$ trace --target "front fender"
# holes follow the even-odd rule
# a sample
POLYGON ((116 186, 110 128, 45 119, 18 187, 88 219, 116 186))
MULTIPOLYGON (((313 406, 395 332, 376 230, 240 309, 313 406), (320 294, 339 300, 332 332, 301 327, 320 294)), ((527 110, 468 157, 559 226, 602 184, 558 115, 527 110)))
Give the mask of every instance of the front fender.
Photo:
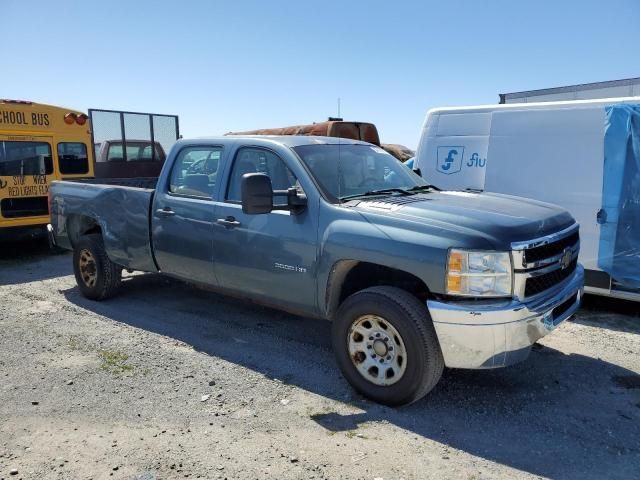
POLYGON ((320 228, 318 272, 318 301, 320 310, 328 317, 341 287, 348 272, 360 262, 366 262, 407 272, 423 281, 432 292, 441 294, 444 290, 447 252, 449 247, 440 236, 424 235, 417 241, 415 235, 407 236, 407 240, 392 238, 377 226, 369 222, 358 212, 342 208, 341 217, 327 222, 320 228))

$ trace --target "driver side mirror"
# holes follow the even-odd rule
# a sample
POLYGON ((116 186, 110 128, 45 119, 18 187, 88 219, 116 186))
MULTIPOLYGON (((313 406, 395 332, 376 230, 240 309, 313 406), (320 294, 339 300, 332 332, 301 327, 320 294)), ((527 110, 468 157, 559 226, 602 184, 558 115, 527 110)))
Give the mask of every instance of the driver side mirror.
POLYGON ((269 176, 261 173, 247 173, 242 176, 241 186, 242 208, 243 213, 248 214, 263 214, 270 213, 273 209, 273 189, 271 180, 269 176))
POLYGON ((301 213, 307 207, 307 198, 305 194, 298 191, 295 187, 291 187, 286 190, 273 190, 272 182, 268 175, 261 173, 248 173, 243 175, 241 183, 241 187, 242 209, 244 214, 264 214, 269 213, 274 210, 282 210, 297 214, 301 213), (273 200, 273 196, 282 196, 286 197, 286 203, 274 205, 273 200))

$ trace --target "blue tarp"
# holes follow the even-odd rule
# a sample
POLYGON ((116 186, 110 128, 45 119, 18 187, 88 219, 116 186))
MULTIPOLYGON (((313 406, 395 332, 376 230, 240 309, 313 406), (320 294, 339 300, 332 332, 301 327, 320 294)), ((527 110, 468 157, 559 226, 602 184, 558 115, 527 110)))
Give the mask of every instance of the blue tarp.
POLYGON ((621 104, 606 107, 604 149, 603 209, 599 217, 602 222, 600 236, 599 258, 598 263, 600 268, 611 275, 614 280, 627 287, 635 289, 640 288, 640 105, 621 104))

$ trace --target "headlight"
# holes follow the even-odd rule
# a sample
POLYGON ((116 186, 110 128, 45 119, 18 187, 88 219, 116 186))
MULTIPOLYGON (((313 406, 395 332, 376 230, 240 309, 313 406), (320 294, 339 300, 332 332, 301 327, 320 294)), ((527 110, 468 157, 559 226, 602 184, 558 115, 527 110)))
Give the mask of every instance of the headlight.
POLYGON ((479 297, 483 296, 492 297, 503 297, 512 295, 512 270, 511 257, 508 252, 470 251, 451 249, 449 252, 446 285, 446 293, 452 295, 470 296, 479 297))

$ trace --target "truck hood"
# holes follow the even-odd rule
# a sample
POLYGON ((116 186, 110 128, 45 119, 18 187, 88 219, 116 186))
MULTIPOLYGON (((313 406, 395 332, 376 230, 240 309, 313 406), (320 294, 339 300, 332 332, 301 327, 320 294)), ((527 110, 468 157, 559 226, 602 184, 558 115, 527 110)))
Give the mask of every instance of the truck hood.
POLYGON ((453 233, 452 238, 459 238, 468 244, 472 237, 480 237, 490 244, 478 245, 474 248, 492 248, 500 250, 509 250, 512 242, 530 240, 560 231, 576 222, 567 211, 554 205, 524 198, 499 194, 446 191, 406 196, 393 196, 358 201, 353 207, 362 213, 368 221, 382 229, 387 234, 393 237, 396 232, 403 229, 437 231, 441 234, 448 231, 453 233))

